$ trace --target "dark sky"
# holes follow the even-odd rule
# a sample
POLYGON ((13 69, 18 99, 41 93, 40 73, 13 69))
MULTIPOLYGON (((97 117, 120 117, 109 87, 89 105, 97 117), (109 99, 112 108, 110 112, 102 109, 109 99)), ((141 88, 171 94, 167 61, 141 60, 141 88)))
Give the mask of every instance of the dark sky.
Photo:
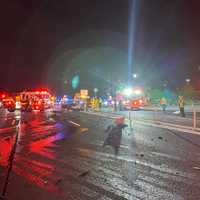
MULTIPOLYGON (((1 29, 0 34, 0 72, 1 76, 0 83, 0 88, 11 90, 18 90, 22 88, 41 87, 48 86, 58 91, 62 91, 66 86, 63 82, 68 81, 76 74, 80 75, 80 83, 82 87, 100 87, 105 88, 108 81, 126 80, 127 64, 128 34, 128 28, 130 12, 129 0, 27 0, 5 0, 1 1, 0 16, 1 29)), ((200 0, 137 0, 137 6, 134 10, 135 14, 134 59, 133 70, 140 75, 140 81, 144 81, 146 84, 159 85, 163 81, 167 81, 174 86, 182 83, 187 77, 191 77, 195 81, 198 77, 198 66, 200 66, 200 0)))

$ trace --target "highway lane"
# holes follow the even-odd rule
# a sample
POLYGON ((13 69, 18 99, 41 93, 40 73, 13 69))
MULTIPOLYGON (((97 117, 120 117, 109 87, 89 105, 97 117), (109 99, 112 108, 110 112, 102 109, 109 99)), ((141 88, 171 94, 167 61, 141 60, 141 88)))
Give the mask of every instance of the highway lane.
POLYGON ((0 162, 0 169, 1 186, 6 170, 6 163, 16 130, 12 129, 9 130, 4 128, 12 128, 12 121, 16 116, 20 116, 20 140, 18 146, 13 169, 9 183, 7 194, 8 199, 66 199, 81 199, 85 200, 90 199, 118 199, 122 200, 127 199, 168 199, 183 200, 187 199, 196 200, 200 195, 200 147, 190 141, 200 142, 199 137, 189 134, 185 134, 178 132, 171 132, 167 130, 134 124, 133 130, 128 128, 124 131, 121 143, 119 154, 115 157, 112 147, 107 147, 103 148, 102 145, 107 135, 104 131, 107 126, 113 122, 111 119, 78 112, 60 112, 54 113, 50 111, 42 113, 38 112, 16 114, 4 113, 0 114, 2 119, 0 133, 0 146, 3 159, 0 162))

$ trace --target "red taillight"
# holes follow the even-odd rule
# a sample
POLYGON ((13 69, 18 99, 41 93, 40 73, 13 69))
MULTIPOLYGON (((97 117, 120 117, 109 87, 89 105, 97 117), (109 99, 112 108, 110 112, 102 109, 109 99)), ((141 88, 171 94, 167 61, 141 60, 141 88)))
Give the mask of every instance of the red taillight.
POLYGON ((36 109, 39 109, 38 105, 37 107, 36 105, 36 109))
POLYGON ((1 97, 4 98, 7 96, 4 94, 2 94, 1 97))
POLYGON ((11 105, 12 104, 9 100, 8 104, 11 105))

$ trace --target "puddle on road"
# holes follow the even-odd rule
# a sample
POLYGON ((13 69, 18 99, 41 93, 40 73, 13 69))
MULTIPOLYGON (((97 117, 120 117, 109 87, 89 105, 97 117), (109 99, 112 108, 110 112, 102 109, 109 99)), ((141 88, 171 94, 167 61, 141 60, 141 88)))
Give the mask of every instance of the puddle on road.
POLYGON ((0 166, 6 167, 8 164, 8 162, 11 150, 15 140, 15 135, 17 122, 19 115, 19 113, 18 112, 14 113, 4 112, 1 116, 0 125, 1 129, 0 127, 0 166))
MULTIPOLYGON (((59 146, 57 142, 68 138, 72 133, 75 129, 68 128, 65 123, 65 126, 61 123, 50 120, 43 115, 35 113, 31 115, 28 112, 27 116, 23 113, 19 129, 20 130, 18 146, 16 153, 13 167, 13 171, 17 174, 23 177, 30 182, 33 183, 39 187, 49 191, 57 191, 58 187, 55 184, 60 177, 57 173, 61 169, 57 169, 59 161, 57 153, 59 146)), ((7 129, 0 129, 0 167, 7 167, 10 153, 15 139, 15 129, 10 132, 9 133, 10 127, 5 128, 7 129)))
POLYGON ((58 133, 52 136, 46 137, 48 138, 41 139, 37 141, 33 141, 28 147, 30 148, 28 148, 31 153, 34 153, 45 157, 50 159, 54 159, 56 155, 55 156, 55 151, 50 150, 51 147, 55 147, 56 146, 54 142, 61 140, 65 138, 65 133, 63 132, 59 132, 61 133, 58 133))
POLYGON ((14 137, 6 137, 2 139, 0 139, 0 165, 4 166, 4 167, 8 165, 8 161, 9 157, 12 147, 12 146, 14 142, 14 138, 16 137, 12 136, 14 137))

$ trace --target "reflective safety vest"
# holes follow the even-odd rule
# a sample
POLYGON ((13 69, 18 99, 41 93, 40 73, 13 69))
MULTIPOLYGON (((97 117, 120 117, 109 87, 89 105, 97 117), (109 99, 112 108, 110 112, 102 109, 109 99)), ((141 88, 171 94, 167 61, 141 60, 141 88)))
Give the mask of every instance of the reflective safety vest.
POLYGON ((182 96, 180 96, 178 100, 178 103, 179 107, 184 107, 184 97, 182 96))
POLYGON ((99 102, 100 102, 97 98, 93 98, 91 101, 92 108, 96 110, 100 109, 99 108, 99 102))
POLYGON ((167 102, 165 98, 161 98, 160 103, 162 105, 166 105, 167 103, 167 102))

